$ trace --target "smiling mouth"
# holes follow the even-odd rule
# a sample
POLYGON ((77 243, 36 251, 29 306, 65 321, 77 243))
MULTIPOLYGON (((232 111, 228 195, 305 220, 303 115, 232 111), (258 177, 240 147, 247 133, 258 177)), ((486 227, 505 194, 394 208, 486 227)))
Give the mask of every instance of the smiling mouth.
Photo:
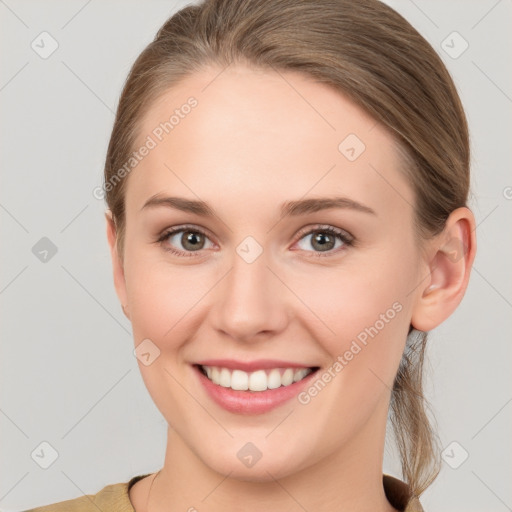
POLYGON ((196 365, 199 370, 212 382, 217 385, 237 391, 250 391, 259 392, 288 386, 300 381, 312 373, 317 371, 320 367, 288 368, 276 368, 262 369, 251 372, 246 372, 242 370, 216 366, 196 365))

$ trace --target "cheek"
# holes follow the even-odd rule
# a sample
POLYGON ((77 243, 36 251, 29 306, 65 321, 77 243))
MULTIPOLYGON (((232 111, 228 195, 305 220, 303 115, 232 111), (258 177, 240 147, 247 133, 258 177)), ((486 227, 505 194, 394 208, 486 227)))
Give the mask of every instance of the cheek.
POLYGON ((381 250, 378 254, 369 254, 356 262, 356 258, 338 267, 326 268, 310 274, 306 279, 297 279, 293 287, 298 296, 302 297, 308 308, 307 313, 314 330, 314 336, 333 360, 340 356, 345 356, 349 361, 357 360, 366 366, 370 365, 383 369, 384 376, 390 379, 399 362, 409 327, 412 298, 411 291, 417 286, 415 268, 415 256, 413 251, 407 254, 402 250, 397 252, 390 243, 387 252, 381 250))
POLYGON ((158 254, 154 249, 146 251, 139 248, 133 247, 130 254, 130 259, 126 261, 126 285, 131 314, 131 320, 136 342, 140 341, 141 337, 155 339, 156 343, 172 344, 172 340, 179 339, 175 332, 183 329, 183 325, 194 316, 194 305, 199 303, 201 299, 211 287, 208 280, 208 270, 201 270, 196 266, 181 266, 169 264, 162 255, 158 254))
MULTIPOLYGON (((322 370, 318 377, 322 382, 314 381, 300 398, 310 416, 326 425, 326 436, 330 434, 336 443, 344 442, 344 437, 362 429, 376 409, 384 406, 392 387, 405 344, 410 318, 410 299, 407 295, 410 290, 409 278, 403 275, 402 266, 406 264, 405 259, 398 264, 391 258, 377 270, 369 262, 364 271, 355 268, 348 272, 334 272, 322 279, 315 279, 315 293, 308 291, 308 304, 323 320, 315 329, 314 336, 329 355, 328 367, 322 370), (322 288, 328 292, 319 293, 322 288)), ((382 261, 380 257, 374 261, 382 261)))
POLYGON ((135 347, 140 346, 139 353, 149 352, 151 361, 147 365, 139 355, 138 366, 146 387, 155 404, 167 421, 175 427, 177 409, 182 411, 184 406, 190 403, 190 397, 182 387, 188 377, 183 366, 183 348, 200 327, 200 300, 206 292, 205 286, 192 279, 192 272, 158 262, 148 263, 146 258, 133 258, 127 265, 126 277, 128 298, 130 304, 131 322, 135 347))

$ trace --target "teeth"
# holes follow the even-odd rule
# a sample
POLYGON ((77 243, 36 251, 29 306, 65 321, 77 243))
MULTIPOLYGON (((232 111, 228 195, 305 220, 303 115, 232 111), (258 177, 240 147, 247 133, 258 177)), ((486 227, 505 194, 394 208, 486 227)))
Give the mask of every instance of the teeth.
MULTIPOLYGON (((235 390, 247 390, 249 387, 249 377, 247 373, 239 370, 234 370, 231 375, 230 387, 235 390)), ((229 374, 229 370, 227 370, 229 374)), ((252 373, 251 378, 253 374, 252 373)))
MULTIPOLYGON (((237 373, 241 373, 248 376, 248 387, 244 389, 249 389, 252 391, 263 391, 268 389, 267 376, 264 370, 261 370, 253 372, 249 375, 245 372, 237 370, 233 371, 233 377, 237 373)), ((233 385, 232 386, 233 389, 237 389, 233 385)))
POLYGON ((296 382, 302 380, 308 373, 308 369, 303 369, 296 371, 293 378, 294 382, 296 382))
POLYGON ((303 379, 312 372, 312 368, 302 368, 298 369, 288 368, 276 368, 268 370, 258 370, 250 373, 240 370, 231 370, 226 368, 203 366, 201 367, 212 382, 218 385, 236 390, 264 391, 268 389, 275 389, 284 386, 288 386, 303 379))
POLYGON ((291 384, 294 380, 294 373, 293 369, 289 368, 287 369, 286 369, 281 378, 281 381, 282 385, 287 386, 291 384))
POLYGON ((231 385, 231 372, 226 368, 222 368, 220 371, 219 384, 224 387, 230 387, 231 385))
POLYGON ((270 389, 275 389, 279 387, 283 384, 281 375, 278 369, 272 369, 267 377, 267 388, 270 389))

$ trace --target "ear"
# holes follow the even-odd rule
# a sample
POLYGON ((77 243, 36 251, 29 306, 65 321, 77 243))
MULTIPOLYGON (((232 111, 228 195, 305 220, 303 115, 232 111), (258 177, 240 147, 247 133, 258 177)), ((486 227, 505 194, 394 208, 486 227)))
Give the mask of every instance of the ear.
POLYGON ((427 258, 427 272, 428 276, 418 289, 418 296, 414 305, 411 323, 415 329, 422 331, 429 331, 438 326, 454 312, 463 298, 468 284, 470 273, 476 252, 475 220, 472 212, 467 207, 462 207, 453 211, 448 218, 443 232, 430 241, 426 252, 427 258))
MULTIPOLYGON (((123 263, 119 255, 116 242, 117 238, 116 226, 112 217, 112 211, 106 210, 105 215, 107 224, 106 229, 108 242, 110 250, 113 270, 114 286, 115 284, 116 293, 120 301, 122 306, 127 305, 127 299, 126 286, 123 263)), ((123 312, 128 319, 130 319, 128 308, 123 308, 123 312)))

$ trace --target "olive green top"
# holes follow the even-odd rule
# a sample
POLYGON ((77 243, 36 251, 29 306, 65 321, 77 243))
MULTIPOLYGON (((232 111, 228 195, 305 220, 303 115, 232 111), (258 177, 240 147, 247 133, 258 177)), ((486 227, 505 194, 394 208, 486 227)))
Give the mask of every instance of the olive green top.
MULTIPOLYGON (((25 512, 98 512, 99 509, 103 512, 135 512, 130 500, 128 492, 131 487, 139 480, 150 474, 136 475, 127 482, 108 485, 94 495, 86 495, 77 498, 24 511, 25 512)), ((389 475, 383 474, 383 483, 386 496, 391 505, 401 512, 424 512, 418 498, 409 498, 409 490, 407 485, 403 482, 389 475)))

